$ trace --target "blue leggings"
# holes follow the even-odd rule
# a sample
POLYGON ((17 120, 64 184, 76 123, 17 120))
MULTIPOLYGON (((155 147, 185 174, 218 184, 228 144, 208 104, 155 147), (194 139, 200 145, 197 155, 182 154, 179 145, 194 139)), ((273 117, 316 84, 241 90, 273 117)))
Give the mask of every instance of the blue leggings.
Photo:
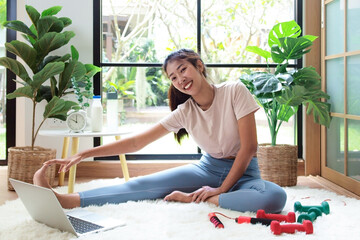
MULTIPOLYGON (((127 201, 148 200, 163 198, 175 190, 190 193, 204 186, 219 187, 227 176, 233 164, 233 160, 223 159, 216 159, 205 153, 198 163, 190 164, 166 170, 149 175, 132 179, 126 183, 118 185, 105 187, 87 191, 79 192, 82 207, 93 205, 102 205, 108 203, 122 203, 127 201)), ((257 158, 253 158, 241 179, 226 193, 220 194, 219 199, 219 206, 225 208, 243 212, 248 211, 256 212, 259 209, 264 209, 266 212, 273 213, 281 212, 286 202, 287 197, 285 192, 282 188, 275 184, 261 179, 258 167, 257 158)))

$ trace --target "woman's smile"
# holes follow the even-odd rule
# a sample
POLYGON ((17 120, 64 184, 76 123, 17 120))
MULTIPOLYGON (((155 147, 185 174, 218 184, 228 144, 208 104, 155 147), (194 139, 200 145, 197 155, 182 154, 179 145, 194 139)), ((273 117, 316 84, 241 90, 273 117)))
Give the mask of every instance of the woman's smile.
POLYGON ((184 87, 184 91, 185 90, 187 91, 191 89, 193 82, 194 81, 192 81, 188 82, 184 87))

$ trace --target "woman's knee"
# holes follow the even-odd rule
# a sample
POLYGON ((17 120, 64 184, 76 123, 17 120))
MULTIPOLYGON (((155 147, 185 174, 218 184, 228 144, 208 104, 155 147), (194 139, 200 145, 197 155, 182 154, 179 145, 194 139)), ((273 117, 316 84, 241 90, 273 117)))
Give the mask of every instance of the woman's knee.
POLYGON ((266 181, 265 182, 265 187, 267 195, 268 202, 267 206, 264 210, 270 213, 278 213, 282 211, 286 203, 287 197, 285 190, 278 185, 274 183, 266 181))

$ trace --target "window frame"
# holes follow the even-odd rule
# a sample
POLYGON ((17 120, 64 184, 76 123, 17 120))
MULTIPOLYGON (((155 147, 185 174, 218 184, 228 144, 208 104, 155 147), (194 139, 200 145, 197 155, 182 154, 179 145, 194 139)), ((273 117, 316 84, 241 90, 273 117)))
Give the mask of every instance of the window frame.
MULTIPOLYGON (((13 120, 16 119, 16 100, 15 99, 11 100, 6 100, 6 154, 6 159, 0 159, 0 165, 7 165, 8 161, 8 153, 7 149, 15 146, 16 140, 16 121, 13 120)), ((6 89, 6 95, 16 90, 16 83, 12 79, 16 79, 16 75, 8 69, 6 69, 6 82, 7 80, 6 89)), ((7 10, 7 20, 16 20, 17 14, 17 5, 16 1, 7 0, 6 4, 7 10)), ((6 43, 16 39, 16 33, 14 30, 6 29, 6 43)), ((6 52, 6 56, 15 59, 16 57, 15 55, 7 51, 6 52)))
MULTIPOLYGON (((102 39, 102 0, 93 0, 93 62, 96 66, 103 67, 162 67, 162 63, 101 63, 102 39)), ((202 156, 201 151, 198 147, 198 154, 126 154, 126 158, 129 160, 176 160, 181 159, 183 160, 198 159, 202 156)), ((303 110, 302 105, 298 107, 298 111, 294 120, 294 141, 298 148, 298 158, 303 158, 303 138, 302 134, 303 130, 303 113, 302 115, 303 110)), ((211 63, 205 64, 207 68, 267 68, 265 67, 275 68, 277 64, 232 64, 211 63)), ((197 52, 201 54, 201 0, 197 0, 197 52)), ((303 0, 294 0, 294 19, 302 29, 303 0)), ((94 95, 100 95, 102 91, 102 85, 101 74, 98 73, 93 77, 94 95)), ((289 67, 297 69, 302 67, 304 62, 300 59, 295 61, 295 64, 289 64, 289 67)), ((117 160, 118 156, 95 158, 95 160, 117 160)), ((101 138, 97 137, 94 140, 94 147, 101 145, 101 138)))

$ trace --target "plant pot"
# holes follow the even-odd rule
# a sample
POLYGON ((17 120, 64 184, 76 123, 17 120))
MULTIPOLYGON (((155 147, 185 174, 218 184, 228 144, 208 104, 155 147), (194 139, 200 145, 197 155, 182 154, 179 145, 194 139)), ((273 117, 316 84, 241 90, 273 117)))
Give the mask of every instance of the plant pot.
MULTIPOLYGON (((12 147, 8 149, 8 179, 12 178, 29 183, 33 183, 33 177, 35 172, 42 167, 43 163, 48 160, 56 158, 56 149, 49 149, 35 146, 33 150, 29 147, 12 147)), ((52 165, 47 170, 46 177, 52 187, 55 177, 56 166, 52 165)), ((13 191, 14 189, 8 180, 8 189, 13 191)))
POLYGON ((259 144, 257 155, 259 167, 261 173, 261 177, 265 180, 273 182, 281 186, 295 186, 297 183, 297 173, 298 149, 296 145, 292 145, 280 144, 275 146, 271 146, 271 144, 259 144))

